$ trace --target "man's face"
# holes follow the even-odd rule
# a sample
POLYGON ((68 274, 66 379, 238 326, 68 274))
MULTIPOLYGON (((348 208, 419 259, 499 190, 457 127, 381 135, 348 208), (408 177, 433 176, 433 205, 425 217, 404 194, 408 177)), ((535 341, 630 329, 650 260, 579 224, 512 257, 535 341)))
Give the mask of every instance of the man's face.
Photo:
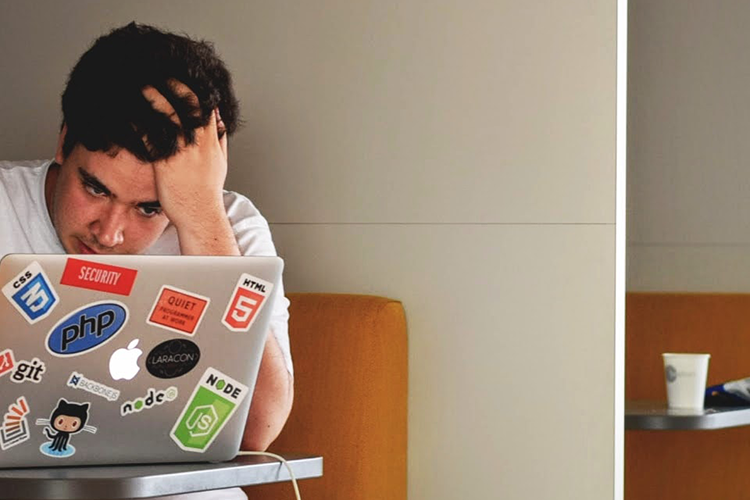
POLYGON ((82 254, 95 253, 124 254, 135 254, 143 252, 155 242, 167 226, 168 220, 159 207, 153 168, 151 164, 141 162, 124 148, 114 158, 103 152, 91 152, 81 145, 77 145, 67 158, 62 157, 62 135, 55 159, 61 168, 49 171, 46 194, 51 218, 66 253, 82 254))

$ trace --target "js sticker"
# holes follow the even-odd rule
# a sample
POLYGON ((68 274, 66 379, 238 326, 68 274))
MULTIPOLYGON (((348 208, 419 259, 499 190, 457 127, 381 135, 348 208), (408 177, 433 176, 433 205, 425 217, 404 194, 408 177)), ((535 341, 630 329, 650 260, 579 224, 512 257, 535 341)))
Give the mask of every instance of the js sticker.
POLYGON ((197 385, 169 435, 182 450, 200 453, 205 452, 224 427, 238 406, 248 393, 248 387, 212 368, 208 368, 197 385))
POLYGON ((28 323, 33 324, 47 317, 58 303, 59 299, 48 278, 40 265, 36 262, 33 262, 17 275, 2 288, 3 293, 11 303, 22 315, 28 323))

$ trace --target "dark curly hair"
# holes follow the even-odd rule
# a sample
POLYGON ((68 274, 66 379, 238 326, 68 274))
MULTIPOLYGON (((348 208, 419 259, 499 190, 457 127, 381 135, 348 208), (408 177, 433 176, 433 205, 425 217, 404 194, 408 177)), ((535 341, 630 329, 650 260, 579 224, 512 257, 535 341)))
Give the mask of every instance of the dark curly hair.
POLYGON ((212 43, 162 31, 154 27, 133 22, 97 39, 89 50, 84 53, 71 72, 62 97, 63 123, 68 128, 63 145, 63 153, 66 158, 79 143, 91 151, 103 151, 114 155, 123 147, 140 160, 148 163, 173 156, 178 150, 178 137, 183 136, 187 145, 194 143, 195 128, 207 125, 214 109, 218 107, 227 134, 232 134, 239 125, 239 108, 232 87, 230 74, 215 52, 212 43), (151 85, 171 103, 181 121, 181 126, 176 125, 166 115, 155 110, 142 93, 142 88, 151 85), (191 89, 198 98, 198 104, 175 94, 170 85, 175 79, 191 89))

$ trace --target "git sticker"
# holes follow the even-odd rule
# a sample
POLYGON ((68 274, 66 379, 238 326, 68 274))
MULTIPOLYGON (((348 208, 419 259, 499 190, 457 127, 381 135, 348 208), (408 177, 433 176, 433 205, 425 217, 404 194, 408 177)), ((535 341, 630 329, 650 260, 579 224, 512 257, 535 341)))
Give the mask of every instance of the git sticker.
POLYGON ((39 263, 33 262, 17 275, 2 288, 2 292, 28 323, 33 324, 47 317, 59 302, 59 298, 39 263))
POLYGON ((259 312, 265 303, 273 288, 273 284, 251 275, 244 273, 239 279, 232 295, 229 303, 222 319, 222 323, 229 329, 236 332, 241 332, 248 331, 252 325, 259 312))
POLYGON ((200 453, 205 452, 215 439, 248 393, 248 387, 212 368, 208 368, 204 373, 171 431, 170 436, 182 450, 200 453))
POLYGON ((197 329, 211 300, 193 293, 170 286, 163 285, 147 319, 147 323, 156 326, 172 331, 189 335, 193 335, 197 329))

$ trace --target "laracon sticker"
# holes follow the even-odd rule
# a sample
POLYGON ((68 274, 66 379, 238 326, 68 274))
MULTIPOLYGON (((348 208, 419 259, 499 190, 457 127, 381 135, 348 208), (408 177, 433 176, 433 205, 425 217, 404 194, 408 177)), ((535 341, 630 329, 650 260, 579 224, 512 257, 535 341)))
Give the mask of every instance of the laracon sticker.
POLYGON ((29 439, 30 435, 27 418, 26 417, 30 411, 29 406, 24 396, 21 396, 12 404, 8 406, 8 412, 4 415, 2 427, 0 429, 0 447, 3 451, 22 443, 29 439))
POLYGON ((16 364, 16 368, 11 372, 11 380, 16 383, 22 383, 28 381, 39 384, 38 383, 42 381, 42 374, 46 372, 46 366, 42 361, 35 357, 30 361, 20 361, 16 364))
POLYGON ((90 403, 79 403, 69 402, 61 398, 48 419, 37 419, 36 424, 45 426, 43 433, 50 441, 41 445, 40 450, 44 455, 56 458, 67 458, 75 454, 76 450, 69 442, 72 435, 84 431, 95 434, 98 428, 86 425, 89 415, 90 403))
POLYGON ((80 389, 104 398, 110 401, 116 401, 120 395, 120 391, 112 388, 100 383, 87 378, 82 374, 77 372, 73 372, 70 377, 66 385, 76 389, 80 389))
POLYGON ((262 307, 265 303, 273 288, 273 284, 251 275, 243 273, 238 281, 226 310, 222 319, 222 323, 230 330, 237 332, 244 332, 249 330, 262 307))
POLYGON ((182 450, 200 453, 205 452, 215 439, 248 393, 248 387, 212 368, 208 368, 204 373, 171 431, 170 436, 182 450))
POLYGON ((176 378, 184 375, 191 371, 198 363, 200 359, 200 351, 197 345, 188 339, 176 338, 161 343, 152 349, 146 359, 146 367, 150 374, 157 378, 166 379, 176 378))
POLYGON ((124 402, 121 406, 121 415, 124 416, 150 409, 157 405, 160 405, 166 402, 170 402, 176 399, 178 395, 178 389, 172 386, 164 390, 158 390, 151 388, 149 388, 145 397, 138 398, 132 401, 124 402))
POLYGON ((9 372, 15 368, 15 362, 13 352, 11 349, 6 349, 0 353, 0 376, 7 374, 9 372))
POLYGON ((102 301, 89 304, 71 313, 56 324, 49 332, 46 343, 47 350, 52 354, 59 357, 74 356, 95 350, 113 338, 126 324, 129 316, 127 307, 123 303, 116 301, 102 301))
POLYGON ((129 296, 132 290, 138 271, 122 267, 72 258, 68 258, 60 283, 64 285, 129 296))
POLYGON ((59 298, 39 263, 34 261, 5 285, 2 289, 3 293, 15 308, 25 318, 28 323, 33 324, 47 317, 59 302, 59 298))
POLYGON ((193 335, 200 324, 210 302, 209 298, 170 286, 163 285, 147 319, 147 323, 168 330, 189 335, 193 335))

